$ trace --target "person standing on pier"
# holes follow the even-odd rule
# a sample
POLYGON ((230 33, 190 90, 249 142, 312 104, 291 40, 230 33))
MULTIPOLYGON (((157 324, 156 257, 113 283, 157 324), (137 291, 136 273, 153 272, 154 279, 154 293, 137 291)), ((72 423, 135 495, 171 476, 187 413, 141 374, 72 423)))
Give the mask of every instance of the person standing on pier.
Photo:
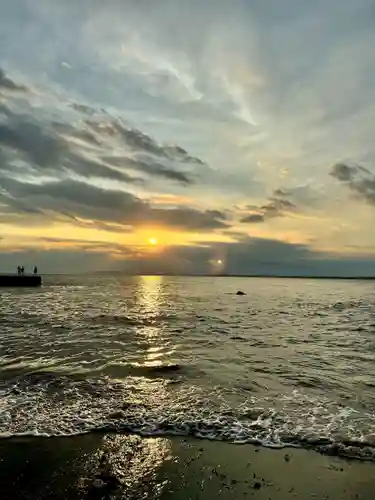
POLYGON ((36 265, 34 268, 34 272, 33 270, 35 276, 36 275, 38 274, 38 270, 36 265))

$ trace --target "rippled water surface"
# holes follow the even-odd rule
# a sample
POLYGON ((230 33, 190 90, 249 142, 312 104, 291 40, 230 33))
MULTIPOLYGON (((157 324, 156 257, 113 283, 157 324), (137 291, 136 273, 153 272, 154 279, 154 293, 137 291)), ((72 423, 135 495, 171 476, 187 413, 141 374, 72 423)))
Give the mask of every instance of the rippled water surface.
POLYGON ((129 277, 104 276, 67 277, 46 277, 42 289, 0 289, 0 432, 3 437, 19 434, 68 435, 97 430, 136 433, 147 435, 177 434, 240 443, 257 443, 269 446, 306 446, 324 452, 375 460, 375 281, 350 281, 223 278, 129 277), (243 297, 234 293, 239 289, 247 292, 243 297))

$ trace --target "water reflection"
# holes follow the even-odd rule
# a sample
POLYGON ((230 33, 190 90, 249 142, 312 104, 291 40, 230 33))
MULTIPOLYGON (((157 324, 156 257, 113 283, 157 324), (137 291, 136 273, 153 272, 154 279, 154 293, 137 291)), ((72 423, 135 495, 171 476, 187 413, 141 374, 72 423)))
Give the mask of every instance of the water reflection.
POLYGON ((140 276, 136 289, 136 299, 139 310, 139 314, 147 321, 137 329, 137 334, 145 339, 145 344, 144 359, 140 365, 150 367, 165 364, 169 358, 173 351, 167 333, 167 326, 168 316, 165 305, 165 289, 162 276, 140 276))
POLYGON ((98 493, 98 484, 103 492, 107 485, 115 484, 115 490, 119 498, 122 493, 132 495, 136 498, 159 498, 163 492, 165 482, 160 480, 160 470, 164 463, 171 459, 171 440, 160 438, 142 438, 138 436, 106 435, 103 439, 101 448, 96 453, 92 455, 89 464, 90 471, 87 479, 81 480, 81 486, 90 493, 98 493))
MULTIPOLYGON (((99 484, 102 479, 106 485, 107 478, 116 478, 119 484, 118 491, 133 492, 137 498, 159 498, 164 488, 164 483, 160 481, 159 472, 164 463, 170 459, 171 449, 170 440, 158 438, 154 439, 142 438, 138 436, 111 434, 104 437, 101 449, 94 458, 99 465, 93 479, 99 484)), ((135 278, 131 305, 131 311, 127 311, 127 315, 135 318, 134 328, 139 348, 135 365, 141 368, 149 368, 169 364, 171 355, 173 351, 168 332, 168 304, 166 288, 163 277, 155 276, 140 276, 135 278)), ((135 390, 130 390, 125 380, 126 403, 142 409, 146 407, 155 408, 163 404, 168 405, 169 397, 169 381, 161 377, 151 378, 147 376, 142 376, 140 370, 140 375, 132 378, 132 386, 135 390)), ((93 484, 92 478, 85 486, 91 493, 93 484)), ((143 414, 143 418, 147 419, 147 414, 143 414)))
MULTIPOLYGON (((162 308, 162 290, 163 278, 160 276, 140 276, 139 279, 136 290, 136 297, 140 312, 143 316, 151 320, 153 319, 157 320, 160 316, 162 308)), ((152 325, 147 333, 148 337, 158 333, 158 326, 154 326, 152 325)))

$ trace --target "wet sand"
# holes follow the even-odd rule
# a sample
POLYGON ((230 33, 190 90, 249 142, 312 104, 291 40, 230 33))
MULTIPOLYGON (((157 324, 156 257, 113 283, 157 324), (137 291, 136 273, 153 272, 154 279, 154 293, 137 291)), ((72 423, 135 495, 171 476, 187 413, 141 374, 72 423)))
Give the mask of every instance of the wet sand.
POLYGON ((109 499, 122 498, 131 499, 152 498, 166 500, 207 499, 215 498, 232 499, 255 498, 260 500, 311 499, 369 500, 374 498, 375 488, 375 464, 321 455, 313 451, 294 449, 273 450, 245 445, 231 445, 226 443, 174 438, 143 438, 136 436, 114 435, 103 435, 98 433, 78 437, 66 438, 15 438, 0 441, 0 496, 2 500, 89 499, 109 499))

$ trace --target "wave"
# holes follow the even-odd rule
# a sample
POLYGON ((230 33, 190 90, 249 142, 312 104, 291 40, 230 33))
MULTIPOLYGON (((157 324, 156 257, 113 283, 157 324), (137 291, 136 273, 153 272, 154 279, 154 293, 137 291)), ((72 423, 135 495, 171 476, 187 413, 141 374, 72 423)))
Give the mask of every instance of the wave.
POLYGON ((177 320, 178 318, 175 314, 159 313, 151 313, 153 314, 148 314, 142 317, 138 315, 131 316, 123 315, 115 315, 101 314, 92 318, 97 322, 108 323, 113 324, 113 323, 129 325, 130 326, 152 326, 164 322, 171 322, 177 320))
POLYGON ((144 436, 189 436, 194 438, 224 441, 235 444, 252 444, 275 448, 298 447, 313 449, 322 453, 343 457, 375 461, 375 415, 361 413, 353 408, 342 407, 326 400, 310 399, 296 392, 285 396, 277 402, 253 397, 238 405, 223 400, 219 388, 210 393, 186 384, 174 384, 170 379, 149 379, 130 377, 125 380, 90 379, 40 372, 1 383, 0 388, 0 437, 5 438, 16 436, 70 436, 93 432, 134 433, 144 436))

